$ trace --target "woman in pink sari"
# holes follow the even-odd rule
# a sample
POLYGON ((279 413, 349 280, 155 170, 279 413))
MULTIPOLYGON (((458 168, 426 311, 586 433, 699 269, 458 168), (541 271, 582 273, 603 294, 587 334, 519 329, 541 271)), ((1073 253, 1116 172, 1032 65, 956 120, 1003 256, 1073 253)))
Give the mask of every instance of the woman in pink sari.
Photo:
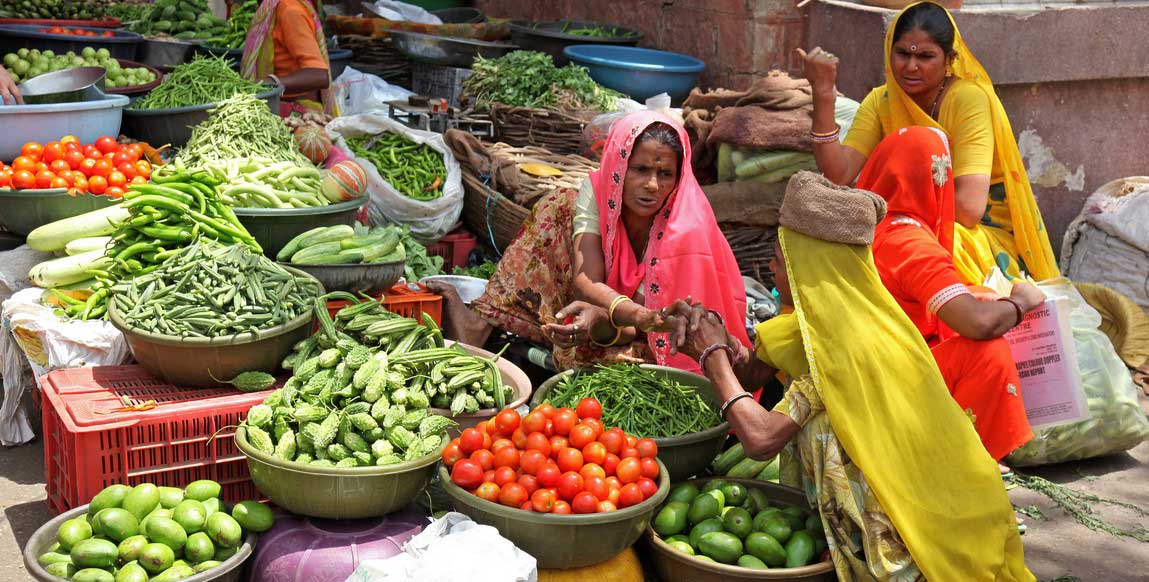
POLYGON ((562 369, 615 361, 646 361, 698 372, 698 363, 683 355, 670 355, 663 309, 679 299, 700 301, 718 312, 731 334, 749 346, 745 325, 746 295, 736 260, 691 169, 689 140, 682 126, 659 112, 641 111, 624 117, 612 127, 599 170, 591 174, 579 192, 559 190, 540 201, 503 257, 483 297, 476 301, 472 311, 461 307, 446 287, 448 329, 468 343, 483 342, 495 326, 539 343, 554 344, 556 366, 562 369))

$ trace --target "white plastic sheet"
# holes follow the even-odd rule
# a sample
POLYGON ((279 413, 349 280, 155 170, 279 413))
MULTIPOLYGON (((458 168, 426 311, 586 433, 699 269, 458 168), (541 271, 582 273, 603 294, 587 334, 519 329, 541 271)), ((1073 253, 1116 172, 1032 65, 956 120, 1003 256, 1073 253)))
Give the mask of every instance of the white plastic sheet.
POLYGON ((332 89, 341 115, 347 116, 376 111, 388 111, 387 101, 405 100, 414 93, 397 85, 391 85, 378 76, 359 71, 351 67, 347 67, 332 83, 332 89))
POLYGON ((421 7, 402 2, 390 0, 377 0, 374 4, 375 10, 382 17, 394 21, 406 21, 432 25, 441 25, 443 20, 421 7))

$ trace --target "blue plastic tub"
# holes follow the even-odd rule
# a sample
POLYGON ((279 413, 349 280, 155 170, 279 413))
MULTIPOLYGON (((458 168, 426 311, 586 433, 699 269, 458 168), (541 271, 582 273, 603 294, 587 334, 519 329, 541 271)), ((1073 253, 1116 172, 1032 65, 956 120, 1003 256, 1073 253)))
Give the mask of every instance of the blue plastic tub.
POLYGON ((65 135, 74 135, 84 144, 92 143, 101 136, 118 136, 121 128, 123 110, 129 105, 129 97, 122 95, 105 95, 103 99, 92 101, 69 103, 29 105, 0 105, 0 159, 8 163, 19 155, 23 144, 30 141, 45 143, 58 140, 65 135))
POLYGON ((624 93, 641 102, 648 98, 666 92, 675 103, 685 99, 694 86, 699 75, 705 68, 705 63, 697 58, 676 53, 633 47, 605 45, 583 45, 566 46, 564 53, 570 61, 587 68, 592 79, 604 86, 624 93))

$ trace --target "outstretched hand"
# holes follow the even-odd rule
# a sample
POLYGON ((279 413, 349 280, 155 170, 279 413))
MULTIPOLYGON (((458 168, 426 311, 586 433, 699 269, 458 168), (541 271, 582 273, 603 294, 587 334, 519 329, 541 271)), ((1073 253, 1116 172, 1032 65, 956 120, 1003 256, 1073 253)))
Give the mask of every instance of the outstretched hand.
POLYGON ((583 301, 574 301, 554 315, 556 320, 563 323, 550 323, 543 326, 543 331, 551 340, 554 344, 562 348, 568 348, 588 344, 592 338, 592 330, 597 327, 601 329, 605 326, 609 326, 607 319, 607 310, 583 301))
POLYGON ((804 66, 804 76, 810 83, 813 90, 832 90, 836 82, 839 59, 834 55, 824 50, 820 47, 816 47, 808 53, 800 48, 796 49, 798 56, 802 59, 804 66))
POLYGON ((716 344, 738 346, 736 339, 732 338, 718 315, 701 304, 692 304, 681 300, 666 308, 670 325, 670 350, 672 354, 683 353, 693 358, 697 358, 708 348, 716 344))

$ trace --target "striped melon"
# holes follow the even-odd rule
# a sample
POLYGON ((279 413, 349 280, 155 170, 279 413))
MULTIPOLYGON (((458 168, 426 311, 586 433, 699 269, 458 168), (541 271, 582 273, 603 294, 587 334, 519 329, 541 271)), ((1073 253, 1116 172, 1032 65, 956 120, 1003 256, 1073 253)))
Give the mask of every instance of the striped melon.
POLYGON ((326 199, 333 203, 351 200, 360 196, 366 191, 368 179, 366 172, 360 164, 352 160, 345 160, 326 171, 321 190, 326 199))
POLYGON ((316 165, 322 164, 327 158, 332 146, 332 142, 323 129, 313 125, 307 125, 296 129, 293 133, 299 151, 316 165))

